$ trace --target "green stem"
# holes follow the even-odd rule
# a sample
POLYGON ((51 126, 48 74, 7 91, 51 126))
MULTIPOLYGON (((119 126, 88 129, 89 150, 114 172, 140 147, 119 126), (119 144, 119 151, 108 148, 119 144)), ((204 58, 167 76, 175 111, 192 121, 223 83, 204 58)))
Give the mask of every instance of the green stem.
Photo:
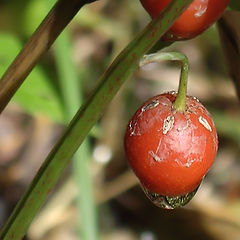
MULTIPOLYGON (((92 180, 89 171, 90 149, 90 145, 89 140, 87 137, 73 157, 73 173, 76 183, 78 187, 77 201, 78 219, 79 238, 85 240, 98 240, 98 232, 96 208, 94 201, 93 193, 92 180)), ((76 112, 78 108, 82 103, 83 99, 81 88, 81 78, 78 74, 71 57, 71 50, 72 48, 69 34, 67 28, 59 37, 56 41, 54 47, 55 58, 58 75, 59 82, 64 104, 67 121, 69 121, 76 112)))
POLYGON ((181 68, 180 83, 179 81, 178 93, 175 102, 173 103, 173 107, 178 111, 184 113, 186 109, 186 100, 187 90, 188 74, 189 66, 187 57, 183 55, 183 58, 181 62, 182 65, 181 68))
POLYGON ((140 61, 139 65, 140 67, 146 64, 153 62, 157 62, 169 60, 172 61, 179 61, 181 64, 181 71, 179 84, 178 93, 175 102, 174 101, 173 106, 177 111, 182 112, 184 112, 186 108, 186 98, 187 90, 188 74, 189 66, 188 59, 184 54, 177 52, 156 52, 158 53, 143 56, 143 57, 140 61))
POLYGON ((96 123, 112 99, 125 81, 137 68, 139 60, 143 54, 150 50, 154 44, 158 41, 193 0, 173 0, 165 10, 142 31, 120 54, 115 60, 102 77, 99 84, 89 99, 84 103, 75 116, 64 133, 48 156, 27 190, 17 205, 0 235, 0 240, 18 240, 23 237, 34 217, 68 164, 70 160, 88 134, 90 130, 96 123))

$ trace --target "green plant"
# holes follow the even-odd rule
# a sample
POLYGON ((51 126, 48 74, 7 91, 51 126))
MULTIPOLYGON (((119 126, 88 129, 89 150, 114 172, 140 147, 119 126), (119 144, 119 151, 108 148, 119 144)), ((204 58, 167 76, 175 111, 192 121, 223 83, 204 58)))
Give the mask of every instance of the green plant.
MULTIPOLYGON (((26 232, 34 217, 45 200, 54 185, 61 175, 75 152, 88 134, 90 130, 102 115, 105 109, 129 75, 137 69, 139 61, 143 54, 149 51, 159 39, 169 28, 191 1, 190 0, 172 1, 172 3, 158 18, 151 22, 147 28, 134 39, 122 53, 118 56, 114 62, 101 78, 99 83, 96 88, 82 106, 57 144, 49 155, 28 189, 16 207, 12 215, 1 233, 1 239, 20 239, 26 232)), ((58 35, 82 6, 93 1, 79 0, 59 0, 53 9, 38 29, 17 58, 4 75, 0 84, 0 110, 2 111, 15 93, 25 78, 38 62, 40 58, 47 51, 58 35)), ((69 60, 66 55, 62 56, 60 53, 55 55, 58 59, 58 73, 64 78, 64 74, 60 74, 66 70, 60 66, 65 64, 62 59, 69 60)), ((70 119, 70 116, 75 110, 74 106, 66 101, 71 101, 67 96, 64 101, 65 105, 65 110, 69 110, 67 118, 70 119)), ((79 163, 78 167, 82 172, 78 179, 84 180, 87 173, 86 166, 82 167, 86 161, 79 163)), ((81 12, 78 19, 79 22, 83 22, 89 15, 87 11, 85 15, 81 12)), ((239 136, 238 121, 234 121, 236 140, 239 136)), ((83 218, 84 224, 88 224, 92 214, 88 214, 88 220, 83 213, 83 218)), ((60 109, 57 120, 63 122, 62 109, 60 109)), ((81 189, 82 197, 84 199, 86 191, 89 191, 85 184, 86 189, 81 189)), ((229 126, 226 126, 222 120, 221 123, 225 127, 223 131, 229 132, 229 126)), ((158 45, 160 49, 164 48, 166 44, 160 41, 158 45)), ((95 210, 84 208, 85 212, 89 213, 95 210)), ((59 44, 56 48, 58 52, 63 47, 59 44)), ((52 110, 49 115, 57 116, 52 110)), ((89 25, 89 21, 85 21, 85 26, 89 25)), ((121 32, 117 26, 116 33, 121 32)), ((94 201, 91 198, 88 206, 94 201)), ((123 40, 119 46, 125 45, 123 40)), ((56 96, 53 101, 59 101, 56 96)), ((63 91, 70 90, 62 87, 63 91)), ((87 231, 91 230, 90 223, 87 231)), ((87 202, 87 197, 82 201, 87 202)), ((96 21, 96 19, 90 19, 90 21, 96 21)), ((56 95, 50 91, 50 95, 56 95)), ((102 26, 106 27, 105 21, 102 26)), ((94 229, 93 235, 97 234, 94 229)), ((86 77, 87 81, 91 78, 86 77)), ((66 42, 61 39, 62 43, 66 42)))

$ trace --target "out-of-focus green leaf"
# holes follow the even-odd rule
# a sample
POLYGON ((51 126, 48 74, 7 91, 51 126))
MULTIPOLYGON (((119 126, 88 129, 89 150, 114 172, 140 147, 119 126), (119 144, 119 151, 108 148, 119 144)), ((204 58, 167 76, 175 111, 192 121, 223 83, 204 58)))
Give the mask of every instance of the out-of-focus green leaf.
POLYGON ((23 15, 23 19, 24 33, 28 36, 30 36, 36 29, 40 23, 44 18, 49 10, 48 5, 47 7, 43 0, 31 0, 33 1, 29 1, 29 2, 24 10, 23 15))
POLYGON ((238 143, 239 143, 240 133, 240 120, 239 115, 232 116, 228 114, 223 111, 218 110, 209 108, 207 109, 210 110, 210 111, 216 125, 216 126, 218 133, 224 136, 236 141, 238 143))
MULTIPOLYGON (((63 112, 61 104, 59 98, 56 93, 53 87, 49 81, 48 76, 42 69, 40 66, 37 66, 31 73, 20 88, 13 97, 13 101, 15 101, 29 113, 32 114, 43 114, 47 116, 53 120, 59 122, 63 122, 63 112)), ((22 45, 18 38, 13 35, 4 33, 0 33, 0 75, 2 75, 8 66, 20 50, 22 45)))
POLYGON ((55 92, 52 87, 49 83, 46 75, 41 68, 36 68, 29 76, 25 81, 20 88, 16 93, 12 99, 17 102, 28 112, 32 114, 39 113, 43 114, 47 116, 53 120, 57 122, 63 122, 63 113, 61 105, 59 100, 55 92))
POLYGON ((231 9, 240 11, 240 1, 238 0, 231 0, 229 5, 231 9))
POLYGON ((13 59, 20 50, 21 48, 21 44, 19 40, 13 35, 2 33, 0 33, 0 75, 2 75, 6 69, 13 59))

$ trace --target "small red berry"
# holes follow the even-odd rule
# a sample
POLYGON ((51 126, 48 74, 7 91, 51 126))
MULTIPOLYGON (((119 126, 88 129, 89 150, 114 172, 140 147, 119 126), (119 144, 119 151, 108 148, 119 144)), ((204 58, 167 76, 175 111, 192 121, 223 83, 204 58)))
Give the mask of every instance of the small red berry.
MULTIPOLYGON (((189 6, 170 29, 164 37, 165 40, 174 41, 192 38, 200 34, 208 28, 215 22, 219 19, 224 12, 230 0, 194 0, 189 6)), ((149 14, 150 14, 152 18, 156 18, 159 14, 172 0, 140 0, 143 6, 149 14)))
POLYGON ((144 103, 136 112, 133 116, 128 125, 125 136, 125 149, 128 163, 139 179, 144 188, 152 193, 164 196, 183 196, 192 192, 197 189, 205 175, 215 159, 218 148, 218 142, 216 130, 212 118, 204 106, 195 98, 187 96, 186 101, 186 110, 183 114, 177 111, 173 108, 173 103, 176 98, 176 93, 172 92, 159 95, 152 98, 144 103))

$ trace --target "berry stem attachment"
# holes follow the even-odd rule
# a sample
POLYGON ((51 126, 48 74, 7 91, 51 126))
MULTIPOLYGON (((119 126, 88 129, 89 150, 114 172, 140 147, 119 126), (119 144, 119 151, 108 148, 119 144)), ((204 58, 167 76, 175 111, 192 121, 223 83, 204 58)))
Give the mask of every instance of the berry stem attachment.
POLYGON ((145 65, 154 62, 169 61, 179 61, 181 64, 181 71, 178 92, 175 102, 173 104, 174 109, 175 109, 180 112, 185 112, 186 106, 187 83, 188 79, 188 75, 189 65, 188 58, 183 53, 175 52, 159 52, 152 54, 148 55, 144 55, 142 59, 140 61, 139 66, 141 67, 145 65))

